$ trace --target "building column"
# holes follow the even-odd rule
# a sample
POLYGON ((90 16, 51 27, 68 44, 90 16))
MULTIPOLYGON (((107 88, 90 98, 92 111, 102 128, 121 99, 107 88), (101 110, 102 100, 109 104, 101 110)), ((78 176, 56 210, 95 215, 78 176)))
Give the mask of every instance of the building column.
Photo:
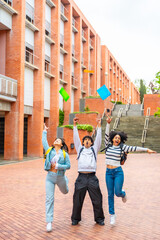
POLYGON ((35 0, 35 26, 40 30, 37 32, 35 32, 34 37, 34 51, 35 55, 39 58, 35 58, 35 64, 38 68, 39 69, 34 71, 34 75, 33 96, 33 112, 32 116, 28 117, 28 147, 27 151, 29 156, 34 156, 39 157, 43 155, 42 139, 42 135, 44 120, 44 81, 45 77, 44 73, 45 59, 45 5, 46 1, 42 0, 41 4, 39 4, 39 0, 35 0))
POLYGON ((25 55, 25 43, 24 45, 25 39, 25 0, 21 0, 18 4, 14 4, 14 8, 19 14, 12 16, 12 31, 7 31, 6 38, 6 58, 5 75, 12 78, 17 80, 17 98, 16 102, 11 104, 11 112, 6 112, 5 117, 5 126, 4 155, 4 159, 15 159, 19 160, 23 159, 23 138, 24 116, 24 77, 25 55))

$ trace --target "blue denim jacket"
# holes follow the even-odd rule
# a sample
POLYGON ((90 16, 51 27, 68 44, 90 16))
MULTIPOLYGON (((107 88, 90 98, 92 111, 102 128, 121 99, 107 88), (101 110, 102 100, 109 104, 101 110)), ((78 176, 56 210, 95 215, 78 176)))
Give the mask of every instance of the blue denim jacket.
MULTIPOLYGON (((58 161, 57 175, 61 175, 62 176, 64 175, 66 170, 69 169, 70 169, 70 161, 68 153, 67 152, 65 157, 64 159, 63 152, 64 151, 60 150, 60 157, 58 161)), ((51 162, 52 158, 56 155, 56 152, 54 148, 46 155, 46 158, 44 168, 47 171, 49 171, 51 167, 51 162)), ((43 131, 42 138, 42 143, 45 150, 46 151, 48 150, 49 146, 47 140, 47 131, 43 131)))

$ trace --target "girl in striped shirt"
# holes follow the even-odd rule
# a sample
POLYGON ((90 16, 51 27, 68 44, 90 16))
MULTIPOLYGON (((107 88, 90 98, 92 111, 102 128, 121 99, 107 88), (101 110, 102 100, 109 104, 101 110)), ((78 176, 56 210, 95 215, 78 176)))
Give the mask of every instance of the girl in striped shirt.
POLYGON ((109 215, 110 213, 110 223, 111 225, 115 225, 116 215, 115 216, 114 203, 114 192, 117 197, 121 197, 124 204, 127 200, 126 192, 122 189, 123 184, 124 180, 124 175, 123 170, 122 170, 120 161, 121 159, 121 153, 126 152, 126 153, 130 152, 141 151, 146 151, 149 153, 154 153, 156 152, 146 148, 133 146, 129 146, 124 144, 127 139, 127 135, 123 132, 120 132, 112 131, 109 133, 111 119, 108 115, 106 122, 107 121, 106 129, 105 134, 105 144, 106 150, 105 148, 106 160, 106 182, 108 193, 109 215))

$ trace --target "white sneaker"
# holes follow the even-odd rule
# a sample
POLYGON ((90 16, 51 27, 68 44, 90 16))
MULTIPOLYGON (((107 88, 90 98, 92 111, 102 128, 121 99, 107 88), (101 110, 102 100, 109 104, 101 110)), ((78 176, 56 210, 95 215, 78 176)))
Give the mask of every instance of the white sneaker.
POLYGON ((126 195, 123 197, 122 198, 123 203, 126 203, 127 199, 127 196, 126 195))
POLYGON ((50 222, 51 223, 47 223, 47 227, 46 228, 47 232, 51 232, 52 230, 52 223, 50 222))
POLYGON ((116 215, 114 214, 112 215, 110 215, 110 223, 113 227, 115 225, 116 221, 116 215))

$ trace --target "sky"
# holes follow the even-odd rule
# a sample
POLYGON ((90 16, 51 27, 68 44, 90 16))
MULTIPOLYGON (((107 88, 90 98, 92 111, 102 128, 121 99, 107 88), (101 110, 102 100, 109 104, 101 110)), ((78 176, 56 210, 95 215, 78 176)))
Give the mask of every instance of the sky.
POLYGON ((101 39, 101 44, 106 45, 133 83, 137 79, 141 79, 145 80, 147 86, 155 77, 155 74, 160 71, 160 0, 88 0, 73 0, 77 5, 90 23, 101 39))

